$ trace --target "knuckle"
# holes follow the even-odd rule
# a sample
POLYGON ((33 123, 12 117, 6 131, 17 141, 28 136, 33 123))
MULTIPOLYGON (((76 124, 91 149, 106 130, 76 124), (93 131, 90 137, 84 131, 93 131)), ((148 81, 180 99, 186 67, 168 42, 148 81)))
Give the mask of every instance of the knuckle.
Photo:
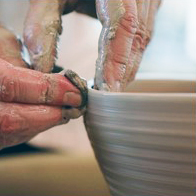
POLYGON ((23 133, 24 131, 29 129, 25 129, 23 126, 25 123, 23 119, 21 122, 21 119, 15 118, 10 114, 11 110, 9 113, 4 113, 0 118, 0 138, 1 136, 0 140, 4 141, 2 146, 5 147, 15 145, 21 142, 21 141, 29 135, 23 133), (22 133, 24 134, 21 134, 22 133))
POLYGON ((18 143, 26 138, 28 138, 31 133, 29 132, 30 128, 28 122, 26 122, 26 118, 21 116, 20 115, 15 109, 12 104, 6 104, 5 102, 4 106, 4 110, 0 113, 0 140, 3 140, 3 146, 13 145, 18 143))
POLYGON ((2 101, 11 102, 14 98, 14 90, 13 86, 14 82, 10 80, 10 78, 6 76, 5 76, 1 78, 0 83, 0 98, 2 101))
POLYGON ((113 63, 117 64, 126 65, 128 62, 128 57, 124 56, 126 55, 118 54, 114 54, 113 57, 113 63))
POLYGON ((52 103, 54 98, 53 95, 53 86, 52 86, 54 82, 52 79, 53 78, 48 75, 49 74, 44 74, 42 80, 42 85, 41 90, 42 88, 42 93, 40 99, 40 103, 43 103, 48 104, 52 103))
POLYGON ((139 50, 144 51, 149 42, 150 42, 151 36, 146 30, 140 28, 140 29, 137 30, 135 34, 135 47, 141 49, 139 50))
POLYGON ((137 25, 138 22, 137 17, 136 17, 130 12, 125 12, 124 16, 123 17, 124 20, 131 25, 137 25))
POLYGON ((49 32, 47 33, 51 35, 55 34, 54 35, 58 33, 59 34, 63 33, 62 32, 61 20, 60 18, 56 18, 52 20, 47 20, 43 22, 44 27, 46 32, 49 32))
POLYGON ((120 22, 120 24, 121 28, 122 28, 127 32, 133 34, 135 33, 138 27, 138 19, 134 16, 132 15, 134 14, 129 13, 125 13, 120 22))
POLYGON ((144 33, 140 32, 142 31, 137 31, 135 35, 135 39, 136 43, 139 48, 143 49, 144 45, 144 33))
POLYGON ((14 132, 14 129, 11 115, 7 114, 4 114, 1 118, 0 129, 3 136, 8 135, 14 132))

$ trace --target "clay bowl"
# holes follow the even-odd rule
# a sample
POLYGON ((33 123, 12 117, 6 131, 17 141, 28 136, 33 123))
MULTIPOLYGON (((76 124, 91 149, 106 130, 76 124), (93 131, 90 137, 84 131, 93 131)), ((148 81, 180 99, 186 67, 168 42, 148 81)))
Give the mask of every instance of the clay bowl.
POLYGON ((89 92, 89 102, 87 112, 85 118, 86 129, 96 157, 113 196, 191 196, 195 195, 195 162, 196 142, 195 119, 196 95, 195 91, 196 81, 143 80, 132 82, 126 93, 116 93, 102 92, 90 89, 89 92))

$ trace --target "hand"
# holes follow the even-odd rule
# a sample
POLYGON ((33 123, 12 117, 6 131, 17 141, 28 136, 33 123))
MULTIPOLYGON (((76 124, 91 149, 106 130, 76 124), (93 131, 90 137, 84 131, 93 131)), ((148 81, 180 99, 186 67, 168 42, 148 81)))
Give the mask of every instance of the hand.
POLYGON ((155 15, 160 4, 161 0, 115 0, 117 1, 109 0, 97 0, 97 9, 98 17, 102 23, 103 27, 99 42, 99 56, 97 62, 96 69, 95 84, 96 88, 101 90, 118 91, 124 91, 126 87, 134 78, 137 71, 142 58, 143 53, 151 38, 154 24, 155 15))
POLYGON ((56 55, 56 45, 58 37, 61 32, 61 14, 65 14, 70 12, 75 11, 96 17, 96 11, 97 8, 98 17, 103 25, 103 29, 99 41, 99 56, 96 64, 95 87, 100 90, 119 91, 124 91, 129 82, 133 80, 137 71, 142 58, 143 53, 152 36, 155 15, 160 4, 161 0, 96 0, 96 9, 95 8, 95 0, 30 0, 30 8, 26 20, 24 32, 24 39, 29 51, 34 68, 44 72, 50 72, 54 64, 56 55))
POLYGON ((26 45, 30 55, 33 68, 40 71, 47 73, 51 72, 55 63, 56 56, 58 52, 56 51, 58 38, 62 31, 61 22, 61 15, 74 11, 87 14, 93 17, 96 17, 95 0, 30 0, 30 5, 28 13, 26 19, 24 29, 24 41, 26 45))
POLYGON ((21 47, 21 43, 16 38, 13 33, 1 26, 0 27, 0 67, 1 65, 0 74, 0 149, 4 147, 15 145, 29 140, 39 133, 59 124, 66 123, 72 118, 76 118, 83 114, 83 110, 78 108, 84 103, 86 94, 86 85, 77 75, 72 72, 68 71, 64 75, 58 74, 46 74, 25 68, 27 65, 20 55, 21 47), (63 109, 63 106, 71 106, 74 108, 67 109, 63 109), (77 87, 71 83, 77 84, 77 87))

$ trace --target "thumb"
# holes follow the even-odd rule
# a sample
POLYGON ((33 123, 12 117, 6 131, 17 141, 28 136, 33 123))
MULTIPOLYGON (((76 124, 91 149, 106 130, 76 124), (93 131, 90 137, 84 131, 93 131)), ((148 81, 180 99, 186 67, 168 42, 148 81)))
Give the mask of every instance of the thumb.
POLYGON ((61 8, 64 1, 62 0, 30 0, 30 6, 26 17, 23 36, 24 36, 24 42, 28 49, 30 56, 32 65, 34 69, 47 73, 51 71, 55 62, 55 59, 57 54, 57 50, 56 50, 58 38, 61 33, 62 29, 61 24, 61 8))

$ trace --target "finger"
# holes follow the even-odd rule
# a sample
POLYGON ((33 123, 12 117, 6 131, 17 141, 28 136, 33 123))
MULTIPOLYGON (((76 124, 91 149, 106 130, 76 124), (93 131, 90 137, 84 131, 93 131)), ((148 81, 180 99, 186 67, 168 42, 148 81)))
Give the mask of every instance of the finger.
POLYGON ((160 6, 162 1, 160 0, 151 0, 150 3, 148 16, 147 23, 147 32, 149 35, 150 38, 151 36, 153 31, 155 16, 157 11, 160 6))
POLYGON ((68 110, 63 110, 59 107, 46 106, 42 105, 36 106, 38 105, 17 104, 0 102, 0 148, 6 147, 18 144, 29 140, 33 137, 39 133, 44 131, 56 125, 63 124, 68 122, 70 118, 75 118, 81 116, 82 112, 76 109, 68 110))
POLYGON ((46 73, 51 72, 54 64, 57 53, 57 44, 58 38, 61 33, 62 29, 61 24, 61 12, 62 4, 65 0, 30 0, 30 7, 26 18, 24 32, 24 41, 26 46, 27 46, 34 69, 41 71, 46 73))
POLYGON ((76 73, 71 70, 64 70, 66 71, 62 71, 61 74, 63 73, 64 76, 75 86, 79 89, 81 94, 82 100, 80 107, 80 108, 84 108, 86 106, 88 99, 88 93, 87 84, 86 80, 79 77, 76 73))
POLYGON ((138 14, 139 24, 138 29, 134 37, 134 39, 133 43, 129 60, 129 70, 128 68, 127 74, 125 78, 126 81, 123 83, 127 84, 124 87, 124 88, 134 79, 137 72, 142 59, 143 53, 146 47, 150 41, 152 34, 154 23, 155 16, 158 8, 160 4, 160 0, 155 0, 151 1, 147 0, 141 0, 136 2, 138 2, 138 14))
POLYGON ((62 123, 68 119, 76 119, 83 115, 86 110, 86 108, 81 109, 81 110, 76 108, 72 108, 70 109, 64 108, 62 111, 62 115, 63 119, 62 123))
POLYGON ((68 79, 62 75, 58 74, 46 74, 33 70, 15 67, 5 61, 0 60, 0 67, 1 65, 0 74, 0 101, 11 102, 31 103, 38 104, 61 105, 67 105, 71 106, 76 107, 80 106, 83 102, 82 97, 80 91, 80 83, 77 87, 68 79))
POLYGON ((23 67, 27 67, 27 65, 24 60, 23 60, 21 55, 22 49, 22 45, 21 43, 12 32, 4 27, 5 26, 0 25, 0 58, 3 59, 8 62, 14 65, 14 66, 23 67))
POLYGON ((138 19, 140 28, 144 30, 145 32, 148 16, 150 4, 150 0, 136 0, 137 6, 138 19))
POLYGON ((124 78, 123 85, 122 89, 124 90, 126 87, 130 82, 130 81, 134 80, 136 74, 138 70, 140 62, 141 62, 143 52, 147 45, 149 41, 149 38, 147 32, 147 27, 148 17, 150 6, 150 0, 138 0, 136 1, 137 5, 138 22, 138 27, 136 32, 134 36, 133 42, 129 58, 128 64, 124 78))
POLYGON ((99 56, 97 62, 96 69, 95 84, 98 88, 103 90, 120 91, 122 83, 127 66, 133 40, 137 27, 138 23, 137 18, 137 6, 135 1, 126 0, 120 1, 104 0, 106 1, 97 0, 97 6, 98 18, 102 21, 103 27, 99 42, 99 56))

